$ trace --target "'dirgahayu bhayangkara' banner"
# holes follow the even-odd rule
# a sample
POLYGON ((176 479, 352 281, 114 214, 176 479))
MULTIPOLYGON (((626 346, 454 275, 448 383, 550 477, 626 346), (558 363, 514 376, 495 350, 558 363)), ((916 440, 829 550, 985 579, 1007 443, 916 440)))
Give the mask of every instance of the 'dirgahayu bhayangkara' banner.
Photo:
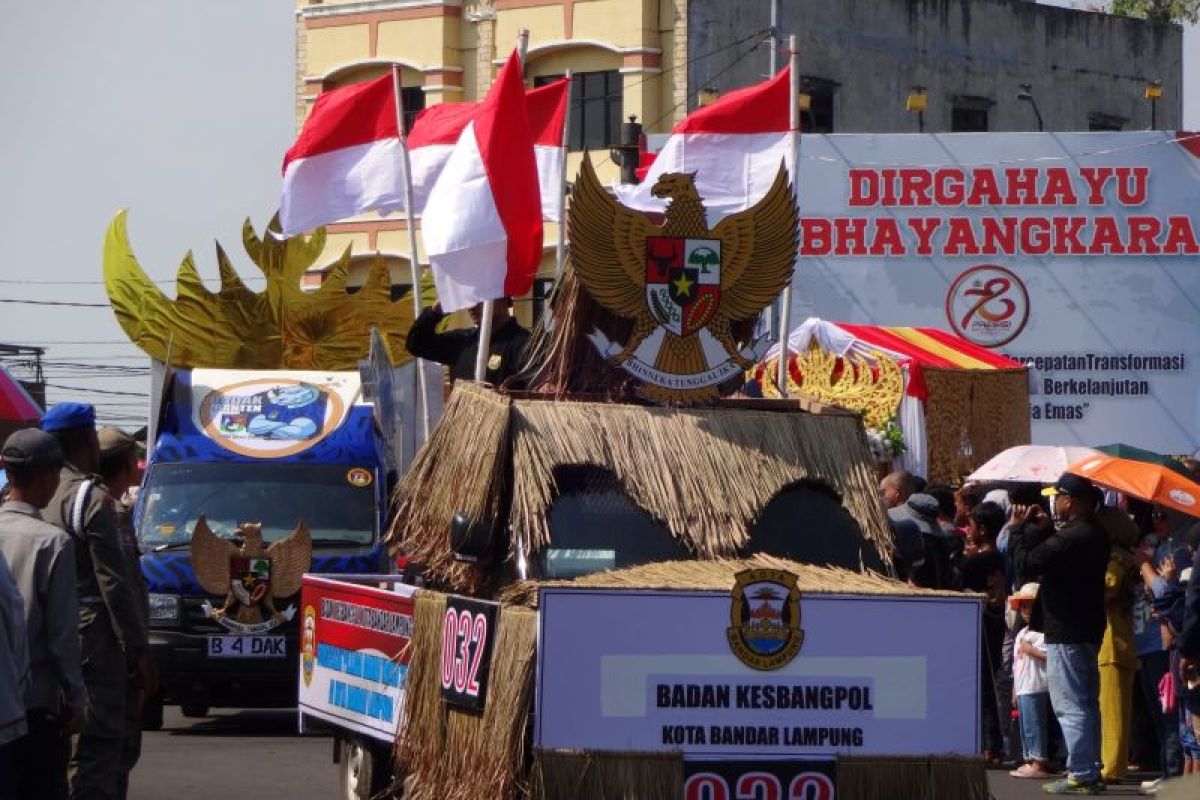
POLYGON ((1168 453, 1192 453, 1200 440, 1200 134, 1136 133, 1034 133, 804 136, 800 145, 801 252, 793 288, 793 320, 812 312, 828 319, 874 324, 938 326, 1031 365, 1031 412, 1035 442, 1095 445, 1121 441, 1168 453))

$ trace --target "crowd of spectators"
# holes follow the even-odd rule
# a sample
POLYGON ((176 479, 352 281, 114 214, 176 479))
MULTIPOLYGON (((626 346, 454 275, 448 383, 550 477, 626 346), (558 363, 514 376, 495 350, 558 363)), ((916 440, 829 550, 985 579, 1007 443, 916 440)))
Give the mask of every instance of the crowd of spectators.
POLYGON ((983 596, 980 691, 983 755, 992 766, 1006 765, 1014 777, 1047 780, 1043 788, 1050 794, 1095 794, 1139 775, 1142 792, 1155 794, 1167 779, 1200 771, 1200 519, 1104 491, 1082 478, 1066 473, 1051 487, 1031 484, 934 486, 907 472, 897 470, 881 480, 880 491, 894 535, 896 573, 914 586, 975 592, 983 596))

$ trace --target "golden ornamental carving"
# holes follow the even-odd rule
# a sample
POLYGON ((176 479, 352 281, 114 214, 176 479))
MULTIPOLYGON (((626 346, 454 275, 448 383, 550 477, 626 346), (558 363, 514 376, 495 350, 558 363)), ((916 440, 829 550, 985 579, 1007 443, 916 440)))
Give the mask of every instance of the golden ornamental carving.
POLYGON ((839 356, 814 346, 805 353, 794 356, 791 362, 795 369, 789 370, 788 385, 789 393, 800 393, 818 400, 862 413, 868 428, 881 429, 896 416, 902 396, 904 383, 901 368, 896 361, 877 351, 873 351, 864 356, 839 356), (802 376, 802 383, 798 386, 792 376, 797 372, 802 376))
POLYGON ((165 296, 138 264, 128 240, 125 210, 111 222, 104 243, 104 278, 111 305, 125 334, 149 356, 177 367, 354 370, 368 351, 371 327, 379 327, 398 363, 409 359, 403 343, 414 317, 410 296, 392 300, 389 271, 382 259, 377 259, 361 289, 350 295, 346 290, 351 248, 331 267, 321 287, 308 293, 299 286, 304 273, 314 265, 325 248, 325 230, 320 228, 310 235, 280 239, 277 216, 268 224, 266 234, 260 238, 247 218, 243 228, 243 245, 250 258, 266 278, 266 288, 258 293, 246 287, 218 242, 216 248, 221 287, 214 293, 204 285, 189 251, 178 269, 176 299, 165 296))

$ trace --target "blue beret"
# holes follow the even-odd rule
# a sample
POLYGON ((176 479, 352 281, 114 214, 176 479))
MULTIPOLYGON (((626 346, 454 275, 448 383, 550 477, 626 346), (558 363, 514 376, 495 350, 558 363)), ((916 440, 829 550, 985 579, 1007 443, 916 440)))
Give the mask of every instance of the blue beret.
POLYGON ((95 423, 95 407, 89 404, 70 402, 55 404, 42 415, 40 426, 44 432, 52 432, 80 428, 92 427, 95 423))

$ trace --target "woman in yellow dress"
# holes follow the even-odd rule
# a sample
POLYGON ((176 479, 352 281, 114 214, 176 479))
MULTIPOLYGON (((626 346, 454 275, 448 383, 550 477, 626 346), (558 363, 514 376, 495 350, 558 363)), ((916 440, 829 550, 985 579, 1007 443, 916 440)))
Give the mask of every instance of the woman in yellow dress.
POLYGON ((1111 550, 1105 581, 1106 630, 1099 652, 1102 780, 1109 784, 1122 780, 1127 774, 1134 677, 1139 663, 1133 640, 1131 578, 1132 548, 1137 544, 1138 526, 1123 512, 1114 508, 1106 508, 1097 515, 1097 522, 1107 535, 1111 550))

